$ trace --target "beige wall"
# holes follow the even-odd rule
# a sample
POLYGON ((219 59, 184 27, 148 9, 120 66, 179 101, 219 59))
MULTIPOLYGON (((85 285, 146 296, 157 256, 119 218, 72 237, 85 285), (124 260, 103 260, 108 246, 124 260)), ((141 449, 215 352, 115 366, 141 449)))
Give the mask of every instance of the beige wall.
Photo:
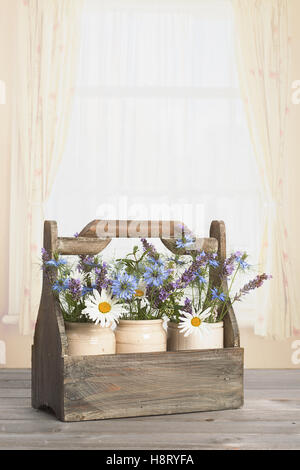
MULTIPOLYGON (((0 106, 0 155, 1 159, 0 176, 0 200, 1 204, 0 219, 1 228, 0 235, 0 317, 7 313, 8 295, 8 253, 9 193, 10 189, 9 180, 10 145, 12 82, 16 21, 16 6, 19 0, 0 0, 0 80, 6 81, 7 93, 7 103, 0 106)), ((292 363, 292 344, 297 338, 296 336, 285 341, 279 342, 263 339, 254 335, 252 327, 244 326, 241 330, 241 342, 245 349, 245 365, 249 368, 295 368, 300 366, 292 363)), ((295 254, 299 259, 297 277, 300 281, 300 253, 296 253, 297 241, 300 237, 300 226, 298 214, 298 202, 300 198, 299 185, 296 179, 300 172, 299 144, 300 126, 300 105, 291 105, 289 111, 288 138, 288 156, 287 175, 291 194, 292 216, 290 223, 292 229, 290 235, 293 239, 295 254)), ((5 341, 7 358, 5 367, 30 367, 30 350, 31 336, 21 337, 16 326, 4 326, 0 319, 0 341, 5 341)), ((300 16, 300 0, 288 0, 291 14, 291 51, 292 55, 291 82, 296 79, 300 80, 300 31, 298 23, 300 16)))

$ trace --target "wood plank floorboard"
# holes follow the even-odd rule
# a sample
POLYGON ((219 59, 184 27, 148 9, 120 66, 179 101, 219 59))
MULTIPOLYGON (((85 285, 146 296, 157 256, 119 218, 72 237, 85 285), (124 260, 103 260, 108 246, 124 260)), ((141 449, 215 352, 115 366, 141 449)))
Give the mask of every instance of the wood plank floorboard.
POLYGON ((31 386, 30 369, 0 369, 0 449, 105 449, 109 450, 140 449, 172 449, 176 450, 201 449, 300 449, 300 370, 245 370, 245 404, 241 409, 220 411, 159 416, 66 423, 60 422, 52 415, 40 410, 31 409, 31 386))

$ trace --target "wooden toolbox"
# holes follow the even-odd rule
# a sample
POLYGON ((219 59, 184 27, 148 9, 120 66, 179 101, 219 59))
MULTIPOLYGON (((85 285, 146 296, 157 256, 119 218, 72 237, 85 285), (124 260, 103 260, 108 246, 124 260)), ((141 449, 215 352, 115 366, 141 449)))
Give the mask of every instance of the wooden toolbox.
MULTIPOLYGON (((239 331, 232 305, 228 305, 229 310, 224 319, 224 349, 217 349, 148 353, 86 356, 68 356, 68 342, 61 310, 44 275, 41 300, 32 349, 32 407, 42 409, 50 409, 61 421, 76 421, 206 411, 239 408, 243 403, 243 350, 240 346, 239 331)), ((85 254, 95 255, 104 249, 110 241, 112 236, 121 237, 149 237, 153 234, 150 221, 133 222, 138 225, 138 235, 130 230, 130 221, 114 221, 116 229, 112 235, 108 229, 107 238, 97 238, 97 225, 100 221, 93 221, 84 228, 77 238, 65 238, 57 236, 57 224, 53 221, 44 221, 44 247, 51 256, 55 252, 65 255, 85 254)), ((224 221, 212 221, 210 229, 210 237, 196 239, 197 247, 204 250, 217 250, 221 260, 226 257, 226 239, 224 221)), ((176 252, 174 230, 170 232, 170 238, 164 238, 162 227, 165 222, 157 222, 157 236, 171 251, 176 252)), ((216 269, 210 273, 214 286, 219 286, 221 281, 216 269)), ((221 286, 226 290, 227 284, 221 286)), ((174 227, 174 222, 169 223, 174 227)), ((111 226, 107 221, 107 227, 111 226)))

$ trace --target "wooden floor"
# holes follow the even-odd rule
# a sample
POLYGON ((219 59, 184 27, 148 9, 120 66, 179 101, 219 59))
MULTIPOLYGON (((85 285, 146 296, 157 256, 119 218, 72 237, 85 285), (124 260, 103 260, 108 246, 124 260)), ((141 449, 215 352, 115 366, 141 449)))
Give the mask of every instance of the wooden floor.
POLYGON ((73 423, 62 423, 52 416, 43 411, 31 409, 30 370, 0 369, 0 449, 162 449, 300 449, 300 370, 245 370, 245 404, 243 408, 236 410, 184 414, 178 415, 96 421, 73 423))

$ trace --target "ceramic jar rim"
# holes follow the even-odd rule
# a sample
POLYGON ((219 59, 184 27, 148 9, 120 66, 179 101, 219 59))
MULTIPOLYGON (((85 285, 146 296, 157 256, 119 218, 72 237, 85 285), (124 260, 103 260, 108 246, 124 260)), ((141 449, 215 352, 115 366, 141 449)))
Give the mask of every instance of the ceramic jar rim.
POLYGON ((148 325, 154 324, 158 324, 163 322, 163 319, 159 319, 143 320, 139 320, 121 319, 123 320, 119 320, 119 324, 128 325, 145 325, 150 324, 148 325))
POLYGON ((102 325, 88 322, 74 322, 64 321, 64 322, 67 327, 82 328, 93 328, 98 329, 100 328, 104 330, 107 329, 109 329, 109 327, 102 327, 100 326, 102 325))

